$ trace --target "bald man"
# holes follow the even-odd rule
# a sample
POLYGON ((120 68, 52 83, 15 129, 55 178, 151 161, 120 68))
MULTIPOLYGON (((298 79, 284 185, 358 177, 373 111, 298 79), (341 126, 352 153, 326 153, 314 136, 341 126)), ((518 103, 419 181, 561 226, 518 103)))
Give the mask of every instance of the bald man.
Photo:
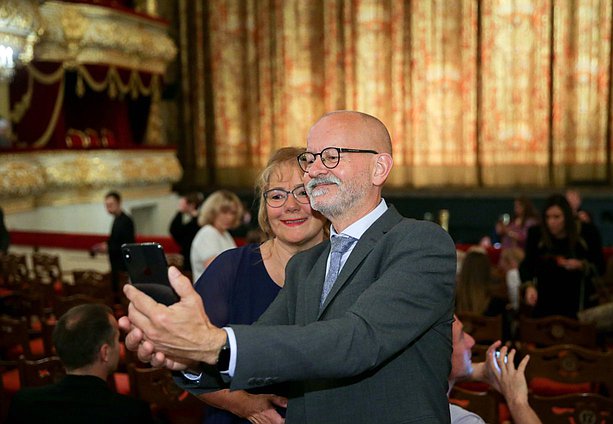
POLYGON ((307 151, 297 158, 304 173, 304 182, 312 206, 331 221, 331 240, 294 256, 287 265, 284 289, 256 325, 216 328, 209 321, 188 279, 173 268, 168 272, 173 285, 182 300, 168 309, 131 286, 125 292, 131 302, 129 316, 121 319, 122 328, 131 330, 126 339, 128 349, 137 350, 141 360, 183 371, 177 379, 180 385, 195 393, 221 388, 217 381, 224 380, 230 389, 260 389, 278 383, 287 383, 287 423, 448 423, 450 419, 447 392, 452 348, 451 327, 453 317, 456 259, 454 244, 448 234, 435 224, 403 218, 380 194, 393 166, 390 135, 382 122, 367 114, 351 111, 337 111, 325 115, 311 128, 307 140, 307 151))

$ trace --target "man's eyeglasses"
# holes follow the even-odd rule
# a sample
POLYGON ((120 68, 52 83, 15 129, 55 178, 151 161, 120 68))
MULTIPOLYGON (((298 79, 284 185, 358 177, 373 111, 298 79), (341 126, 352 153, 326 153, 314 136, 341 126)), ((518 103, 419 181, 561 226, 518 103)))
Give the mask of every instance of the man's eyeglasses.
POLYGON ((270 207, 277 208, 284 206, 287 201, 289 194, 291 193, 297 202, 304 204, 309 204, 309 199, 306 190, 304 186, 299 186, 290 191, 287 191, 280 188, 274 188, 266 191, 263 194, 266 202, 270 207))
POLYGON ((300 168, 307 173, 315 161, 317 156, 319 156, 324 166, 329 169, 335 168, 340 163, 340 153, 364 153, 377 154, 379 153, 373 150, 354 149, 348 148, 329 147, 324 149, 319 153, 303 152, 297 158, 300 168))

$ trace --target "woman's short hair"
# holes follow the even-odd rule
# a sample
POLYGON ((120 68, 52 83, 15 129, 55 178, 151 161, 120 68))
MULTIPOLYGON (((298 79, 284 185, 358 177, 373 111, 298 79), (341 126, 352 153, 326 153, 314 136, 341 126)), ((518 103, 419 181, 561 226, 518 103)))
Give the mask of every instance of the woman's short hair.
POLYGON ((232 228, 235 228, 239 226, 242 220, 243 210, 242 202, 236 194, 228 190, 218 190, 209 195, 203 203, 198 216, 198 223, 200 226, 209 225, 213 225, 216 218, 220 213, 232 210, 236 210, 236 216, 232 228))
POLYGON ((275 237, 269 222, 267 213, 266 204, 264 200, 263 193, 269 189, 269 183, 274 174, 280 178, 284 167, 295 168, 302 174, 296 157, 307 150, 301 147, 284 147, 279 149, 272 155, 267 164, 257 178, 255 185, 256 197, 259 201, 258 212, 258 225, 265 235, 266 240, 275 237))

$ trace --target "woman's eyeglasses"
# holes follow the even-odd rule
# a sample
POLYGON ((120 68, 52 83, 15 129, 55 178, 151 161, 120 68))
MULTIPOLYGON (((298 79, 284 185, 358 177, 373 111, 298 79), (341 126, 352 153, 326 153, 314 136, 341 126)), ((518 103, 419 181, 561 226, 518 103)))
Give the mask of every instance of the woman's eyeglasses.
POLYGON ((304 204, 309 204, 309 199, 306 190, 304 186, 299 186, 290 191, 287 191, 280 188, 274 188, 266 191, 263 194, 266 202, 270 207, 277 208, 284 206, 287 201, 289 194, 291 193, 297 202, 304 204))

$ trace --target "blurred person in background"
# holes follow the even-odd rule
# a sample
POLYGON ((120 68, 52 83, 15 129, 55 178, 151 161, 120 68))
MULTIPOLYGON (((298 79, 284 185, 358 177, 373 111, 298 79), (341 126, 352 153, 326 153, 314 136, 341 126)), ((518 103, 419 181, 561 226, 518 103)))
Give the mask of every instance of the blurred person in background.
POLYGON ((243 214, 242 203, 236 194, 227 190, 219 190, 212 193, 203 203, 198 216, 198 223, 201 227, 193 239, 190 252, 193 281, 197 281, 204 271, 216 256, 222 252, 237 247, 234 239, 228 230, 236 228, 240 225, 243 214))
POLYGON ((135 227, 132 218, 123 211, 121 204, 121 195, 115 191, 110 191, 105 195, 104 202, 107 212, 114 217, 110 235, 106 242, 95 244, 91 249, 91 253, 108 253, 111 270, 111 275, 114 293, 117 293, 119 288, 119 276, 120 272, 125 272, 126 268, 121 250, 121 246, 126 243, 135 243, 135 227))
POLYGON ((7 254, 10 243, 10 235, 5 225, 4 218, 4 213, 2 208, 0 206, 0 254, 7 254))
POLYGON ((596 291, 594 285, 594 278, 602 274, 605 267, 600 237, 594 226, 575 219, 571 206, 562 194, 554 194, 548 198, 542 212, 541 226, 532 227, 529 231, 525 251, 526 255, 520 266, 520 275, 525 288, 525 300, 527 304, 534 307, 533 316, 540 317, 555 315, 562 315, 576 319, 579 311, 596 303, 596 291))
POLYGON ((501 314, 505 311, 506 301, 503 299, 494 295, 495 283, 493 279, 492 266, 488 255, 478 248, 469 250, 464 257, 460 271, 457 277, 456 300, 456 311, 458 314, 469 313, 486 316, 496 316, 501 314))
POLYGON ((498 265, 506 284, 509 303, 511 307, 514 311, 518 311, 520 306, 520 294, 521 278, 519 272, 519 264, 522 262, 525 255, 523 249, 516 247, 502 249, 498 265))
POLYGON ((505 214, 496 224, 495 230, 500 242, 500 248, 506 248, 515 247, 524 248, 525 242, 527 236, 528 228, 534 225, 538 224, 538 215, 531 201, 525 196, 521 196, 514 199, 514 211, 512 216, 505 214))
POLYGON ((591 223, 593 222, 591 214, 587 211, 582 208, 582 197, 580 193, 577 189, 572 189, 570 188, 565 191, 565 197, 569 204, 572 210, 575 217, 584 223, 591 223))
POLYGON ((488 255, 482 248, 471 248, 467 252, 457 278, 456 295, 456 313, 460 315, 465 314, 472 314, 489 317, 502 316, 503 334, 506 339, 510 336, 510 318, 507 313, 507 304, 506 291, 494 277, 492 264, 488 255))
MULTIPOLYGON (((528 402, 528 388, 525 376, 525 369, 529 360, 529 356, 524 357, 516 369, 514 362, 515 350, 513 349, 509 352, 506 346, 498 350, 502 344, 499 340, 490 345, 486 353, 486 362, 472 363, 472 349, 476 341, 464 331, 462 321, 455 315, 452 330, 453 350, 451 360, 452 369, 449 378, 449 391, 451 392, 456 382, 468 380, 484 382, 503 395, 515 423, 528 424, 541 424, 540 420, 528 402)), ((458 406, 450 403, 451 424, 485 424, 482 418, 477 415, 458 406)))
POLYGON ((175 241, 180 248, 180 252, 183 257, 183 271, 187 272, 191 272, 191 262, 190 253, 192 242, 200 228, 198 221, 198 209, 203 199, 202 193, 192 192, 180 197, 177 212, 170 224, 169 231, 175 241))

